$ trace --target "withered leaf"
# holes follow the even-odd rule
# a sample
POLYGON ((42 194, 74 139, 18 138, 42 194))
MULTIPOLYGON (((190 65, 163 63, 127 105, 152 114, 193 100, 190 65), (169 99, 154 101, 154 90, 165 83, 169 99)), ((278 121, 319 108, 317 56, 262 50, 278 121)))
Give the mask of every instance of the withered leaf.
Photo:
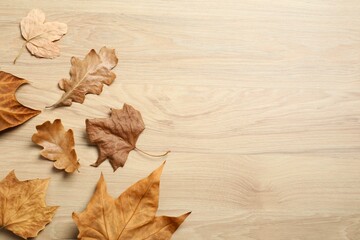
POLYGON ((60 119, 56 119, 53 123, 47 121, 41 125, 36 126, 37 131, 39 131, 32 136, 32 141, 37 144, 43 147, 43 149, 40 153, 42 156, 52 161, 55 161, 54 166, 58 169, 64 169, 67 173, 72 173, 79 168, 80 165, 77 159, 77 155, 74 147, 75 147, 74 137, 72 129, 65 131, 60 119))
POLYGON ((32 9, 27 16, 22 19, 20 23, 20 27, 22 36, 26 41, 23 46, 17 57, 14 59, 14 64, 18 58, 21 54, 22 50, 26 47, 31 53, 37 57, 48 58, 52 58, 56 57, 60 55, 60 49, 54 41, 58 40, 67 33, 67 26, 65 23, 55 22, 45 22, 45 13, 38 9, 32 9))
POLYGON ((98 53, 93 49, 87 54, 84 60, 74 57, 71 58, 71 69, 70 71, 71 79, 62 79, 59 83, 59 88, 65 91, 59 101, 49 107, 70 106, 74 100, 74 102, 83 103, 85 99, 85 95, 89 93, 98 95, 102 92, 103 84, 110 85, 117 76, 111 70, 118 64, 118 58, 116 57, 115 50, 103 46, 98 53))
POLYGON ((0 131, 13 127, 17 126, 27 121, 38 114, 42 111, 34 110, 24 106, 18 102, 15 95, 16 91, 19 87, 27 82, 27 80, 19 78, 9 73, 4 72, 0 70, 0 131))
POLYGON ((13 171, 8 174, 8 176, 0 182, 0 227, 4 228, 25 239, 32 237, 36 237, 40 231, 44 229, 47 224, 51 221, 58 206, 46 206, 45 199, 47 187, 48 187, 49 179, 39 179, 20 181, 16 178, 14 171, 13 171))
POLYGON ((73 218, 79 230, 78 239, 117 240, 139 239, 156 240, 168 240, 188 216, 190 212, 178 217, 155 216, 158 207, 160 178, 164 164, 147 177, 139 181, 131 186, 116 199, 112 198, 108 193, 103 175, 102 174, 96 188, 95 192, 92 197, 85 210, 81 213, 73 213, 73 218))
POLYGON ((123 167, 127 159, 129 152, 135 149, 135 147, 138 137, 145 128, 140 112, 136 110, 131 106, 127 104, 124 104, 123 109, 112 109, 110 118, 102 119, 86 119, 86 129, 90 142, 96 144, 99 150, 99 156, 96 162, 92 166, 98 166, 108 158, 112 167, 113 167, 114 171, 119 167, 123 167))
POLYGON ((90 142, 98 146, 99 156, 96 162, 91 166, 98 167, 103 162, 108 159, 115 172, 119 167, 123 167, 128 157, 130 151, 135 150, 152 157, 161 157, 167 155, 170 151, 165 152, 164 154, 156 155, 150 154, 143 151, 136 147, 136 143, 139 136, 145 128, 140 112, 136 110, 131 106, 127 104, 124 104, 123 109, 112 109, 111 112, 110 118, 100 119, 86 119, 86 129, 90 142))

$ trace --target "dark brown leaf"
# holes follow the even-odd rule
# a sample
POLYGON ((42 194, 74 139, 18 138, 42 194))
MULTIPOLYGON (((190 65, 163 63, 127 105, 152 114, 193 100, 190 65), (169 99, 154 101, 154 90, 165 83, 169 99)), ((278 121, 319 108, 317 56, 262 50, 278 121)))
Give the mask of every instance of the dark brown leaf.
POLYGON ((141 133, 145 128, 140 112, 136 110, 131 106, 127 104, 124 104, 123 109, 112 109, 110 118, 102 119, 86 119, 86 129, 90 142, 96 144, 99 149, 99 156, 96 162, 92 166, 98 166, 108 158, 114 170, 124 165, 127 159, 129 152, 134 149, 138 138, 141 133))

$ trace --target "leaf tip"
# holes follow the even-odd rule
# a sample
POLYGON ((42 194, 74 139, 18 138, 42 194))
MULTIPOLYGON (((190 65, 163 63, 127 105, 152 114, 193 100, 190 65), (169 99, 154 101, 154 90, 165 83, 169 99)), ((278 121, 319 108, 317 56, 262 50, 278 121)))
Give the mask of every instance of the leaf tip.
POLYGON ((78 220, 78 216, 76 212, 72 212, 72 219, 76 222, 78 220))
POLYGON ((96 192, 98 189, 105 189, 106 192, 106 182, 103 174, 101 171, 100 177, 97 184, 96 188, 96 192))
POLYGON ((15 169, 14 169, 10 171, 6 177, 7 178, 17 179, 17 178, 15 174, 15 169))
POLYGON ((191 211, 188 212, 184 214, 177 218, 179 219, 181 223, 185 221, 185 219, 193 212, 191 211))
POLYGON ((56 211, 61 207, 59 206, 52 206, 53 210, 56 211))
POLYGON ((90 166, 94 167, 98 167, 99 165, 95 163, 91 164, 90 166))
POLYGON ((159 169, 155 170, 155 172, 159 172, 159 175, 161 175, 165 165, 166 161, 165 161, 157 168, 159 169))
POLYGON ((100 180, 104 180, 104 175, 102 171, 100 175, 100 180))

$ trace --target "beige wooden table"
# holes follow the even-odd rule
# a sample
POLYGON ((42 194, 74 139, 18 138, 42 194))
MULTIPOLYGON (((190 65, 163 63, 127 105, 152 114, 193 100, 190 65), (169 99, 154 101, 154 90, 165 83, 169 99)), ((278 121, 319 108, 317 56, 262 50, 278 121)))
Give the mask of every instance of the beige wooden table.
MULTIPOLYGON (((139 0, 78 1, 70 0, 50 1, 0 0, 0 69, 32 81, 32 85, 22 86, 17 95, 21 102, 38 109, 55 102, 62 93, 57 87, 57 82, 68 75, 71 56, 83 57, 91 48, 100 49, 103 45, 116 48, 120 61, 115 70, 117 78, 113 85, 105 88, 101 96, 88 95, 84 104, 75 104, 71 107, 48 110, 20 127, 0 135, 0 174, 2 179, 13 168, 20 179, 51 177, 47 200, 48 205, 61 205, 53 221, 36 239, 76 239, 77 229, 71 218, 72 211, 82 211, 89 200, 101 171, 105 175, 111 195, 117 196, 128 186, 148 174, 162 163, 163 159, 150 159, 136 152, 131 153, 125 167, 114 173, 107 161, 98 168, 88 166, 97 159, 97 148, 87 144, 84 122, 86 118, 106 117, 110 108, 121 108, 125 101, 142 112, 147 128, 139 139, 138 146, 150 152, 171 151, 162 178, 159 214, 177 215, 192 209, 192 214, 176 233, 172 239, 297 240, 360 240, 360 1, 280 0, 276 1, 240 0, 139 0), (12 62, 23 42, 20 36, 18 24, 31 8, 39 8, 45 11, 49 21, 57 20, 68 24, 69 32, 59 43, 62 48, 62 56, 53 60, 36 59, 25 52, 14 66, 12 62), (39 157, 39 149, 30 140, 36 125, 61 117, 65 126, 74 130, 77 150, 81 165, 81 172, 69 176, 54 170, 51 163, 39 157)), ((12 235, 1 231, 0 239, 17 239, 12 235)))

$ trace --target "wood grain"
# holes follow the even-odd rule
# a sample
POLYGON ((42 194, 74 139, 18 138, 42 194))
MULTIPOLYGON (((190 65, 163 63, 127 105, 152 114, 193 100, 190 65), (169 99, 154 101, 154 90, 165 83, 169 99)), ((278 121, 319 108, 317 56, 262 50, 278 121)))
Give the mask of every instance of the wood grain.
MULTIPOLYGON (((139 138, 138 146, 151 152, 171 150, 162 179, 159 214, 175 215, 192 210, 192 214, 172 238, 177 239, 306 240, 360 240, 360 18, 358 1, 251 0, 144 1, 117 0, 95 1, 66 0, 56 1, 1 0, 0 5, 0 69, 27 79, 33 84, 21 87, 16 96, 25 105, 40 109, 55 102, 63 94, 57 87, 57 81, 68 76, 71 56, 83 57, 91 48, 99 49, 105 45, 116 49, 120 59, 119 64, 114 70, 118 77, 112 86, 105 88, 101 96, 88 95, 83 105, 74 103, 71 107, 48 110, 20 127, 0 134, 0 178, 14 168, 20 179, 51 177, 47 204, 61 206, 52 223, 36 239, 76 239, 77 229, 71 218, 72 211, 82 211, 91 196, 101 171, 105 174, 111 195, 116 196, 132 183, 147 175, 165 159, 152 159, 132 151, 124 168, 113 173, 109 164, 105 163, 98 168, 89 167, 97 158, 97 149, 87 143, 84 119, 108 116, 110 108, 120 108, 125 101, 141 111, 147 128, 139 138), (22 44, 18 23, 34 7, 43 9, 49 21, 57 20, 68 24, 70 32, 59 41, 63 55, 53 60, 38 59, 25 52, 14 66, 12 62, 22 44), (52 164, 39 157, 39 148, 30 141, 36 125, 61 117, 65 126, 74 130, 77 150, 81 165, 80 173, 68 176, 53 169, 52 164)), ((12 234, 1 232, 0 239, 17 239, 12 234)))

